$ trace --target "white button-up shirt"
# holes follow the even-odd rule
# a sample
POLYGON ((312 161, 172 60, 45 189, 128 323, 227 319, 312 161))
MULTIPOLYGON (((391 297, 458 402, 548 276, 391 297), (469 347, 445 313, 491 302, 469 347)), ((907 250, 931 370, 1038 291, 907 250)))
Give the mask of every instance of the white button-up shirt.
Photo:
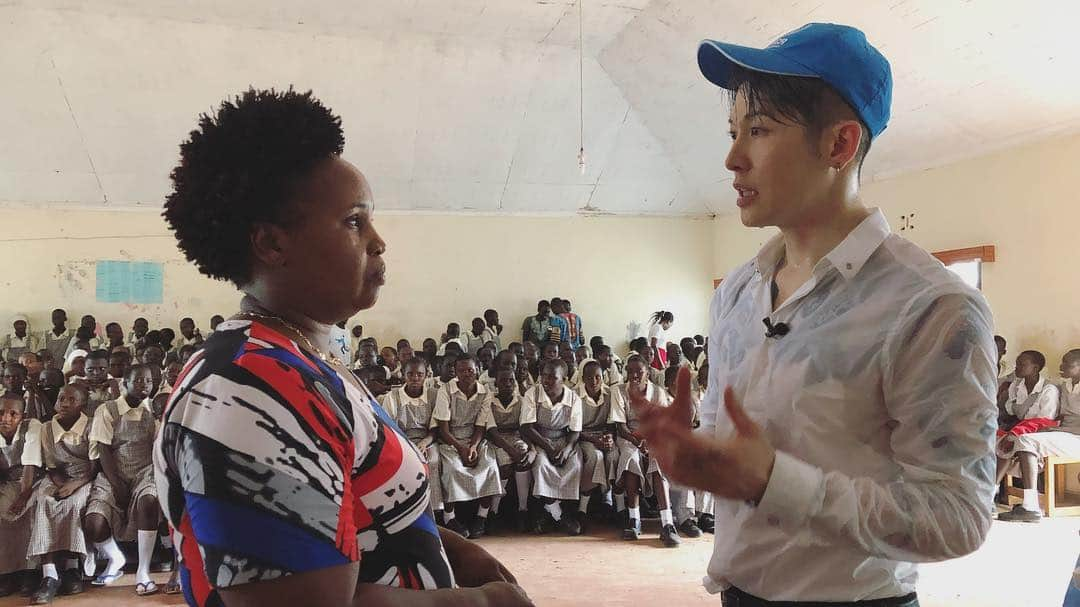
POLYGON ((785 247, 779 235, 765 245, 755 259, 731 273, 715 293, 711 304, 710 375, 701 411, 703 430, 722 438, 733 432, 731 419, 719 410, 725 387, 729 385, 777 450, 773 471, 760 504, 718 499, 715 505, 716 529, 714 548, 704 583, 714 593, 733 585, 750 594, 777 601, 850 601, 900 596, 915 590, 916 562, 943 560, 969 553, 981 544, 991 524, 994 488, 997 372, 991 313, 981 294, 963 284, 928 253, 890 231, 884 216, 876 209, 814 267, 811 279, 773 311, 771 285, 785 247), (781 338, 765 338, 764 318, 788 324, 791 332, 781 338))
POLYGON ((1024 378, 1015 378, 1009 386, 1009 397, 1005 404, 1006 412, 1023 420, 1040 418, 1049 419, 1057 419, 1059 411, 1059 388, 1041 375, 1033 388, 1029 393, 1024 378))

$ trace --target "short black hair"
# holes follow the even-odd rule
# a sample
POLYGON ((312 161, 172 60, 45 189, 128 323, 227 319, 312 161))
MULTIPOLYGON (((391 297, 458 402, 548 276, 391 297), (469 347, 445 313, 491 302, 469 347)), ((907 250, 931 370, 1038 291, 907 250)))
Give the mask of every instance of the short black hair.
POLYGON ((93 331, 90 327, 80 326, 76 331, 76 340, 87 340, 91 339, 94 335, 93 331))
POLYGON ((994 340, 996 344, 1000 343, 1000 344, 1004 345, 1008 345, 1006 339, 1002 336, 998 335, 994 335, 994 340))
POLYGON ((1045 368, 1046 364, 1045 355, 1039 351, 1031 350, 1022 351, 1018 356, 1018 358, 1022 356, 1027 356, 1033 360, 1038 367, 1040 371, 1045 368))
POLYGON ((286 91, 249 89, 232 100, 223 101, 215 113, 200 115, 198 126, 180 146, 180 161, 170 174, 174 189, 166 198, 163 216, 175 235, 180 250, 203 274, 219 280, 228 280, 239 286, 248 283, 252 277, 252 254, 248 236, 255 223, 279 223, 290 219, 290 204, 299 183, 318 163, 342 153, 345 142, 340 119, 308 92, 299 93, 290 88, 286 91))
POLYGON ((28 372, 27 368, 23 365, 17 362, 11 362, 5 367, 15 372, 20 372, 24 379, 28 376, 28 372))
POLYGON ((545 370, 549 367, 561 368, 563 372, 564 376, 569 372, 569 368, 565 361, 564 362, 561 358, 557 358, 544 361, 541 366, 541 371, 545 370))
MULTIPOLYGON (((851 109, 851 105, 838 94, 834 88, 819 78, 771 74, 734 66, 731 77, 727 85, 729 100, 733 107, 740 90, 746 94, 749 112, 762 114, 779 122, 805 126, 812 137, 820 135, 824 129, 836 123, 839 118, 836 112, 838 102, 851 109)), ((859 172, 871 145, 870 130, 856 113, 855 117, 861 128, 860 144, 855 157, 859 172)))
POLYGON ((94 360, 101 360, 108 361, 110 356, 109 351, 102 349, 98 349, 89 353, 85 360, 88 362, 94 360))

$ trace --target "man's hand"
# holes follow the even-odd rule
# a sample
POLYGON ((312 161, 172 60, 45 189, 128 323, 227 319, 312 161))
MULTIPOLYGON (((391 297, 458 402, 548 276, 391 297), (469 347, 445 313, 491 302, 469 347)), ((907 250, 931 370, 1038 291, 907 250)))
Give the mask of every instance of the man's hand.
POLYGON ((474 466, 478 464, 479 459, 478 450, 478 445, 474 444, 469 446, 467 454, 466 465, 470 466, 474 466))
POLYGON ((440 527, 440 535, 457 584, 463 587, 479 587, 491 582, 508 582, 512 584, 517 584, 517 580, 505 566, 478 544, 471 542, 457 534, 444 529, 440 527))
POLYGON ((627 393, 642 423, 639 431, 649 445, 650 456, 655 458, 672 482, 692 488, 710 492, 717 496, 732 499, 759 501, 766 490, 775 459, 775 451, 761 429, 747 414, 729 386, 723 395, 725 408, 733 423, 735 432, 724 440, 703 436, 691 430, 693 411, 690 395, 690 370, 684 367, 679 371, 675 399, 669 407, 660 407, 646 400, 643 389, 631 385, 627 393))

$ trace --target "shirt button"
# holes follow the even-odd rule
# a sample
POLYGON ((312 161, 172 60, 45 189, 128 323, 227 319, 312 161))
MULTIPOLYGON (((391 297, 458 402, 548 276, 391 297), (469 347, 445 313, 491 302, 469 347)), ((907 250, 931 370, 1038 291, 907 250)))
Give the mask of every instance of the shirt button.
POLYGON ((847 263, 846 265, 846 269, 848 270, 852 270, 853 269, 853 265, 851 263, 847 263))
POLYGON ((773 527, 778 527, 781 523, 780 519, 774 515, 768 515, 767 520, 768 524, 773 527))

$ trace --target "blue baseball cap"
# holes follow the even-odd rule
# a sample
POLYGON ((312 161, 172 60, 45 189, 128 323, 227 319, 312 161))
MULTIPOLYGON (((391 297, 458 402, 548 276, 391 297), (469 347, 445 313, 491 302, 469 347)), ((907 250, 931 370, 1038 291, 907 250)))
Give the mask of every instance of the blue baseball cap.
POLYGON ((705 39, 698 48, 698 64, 703 75, 714 84, 727 89, 735 65, 752 71, 780 75, 819 78, 832 87, 856 112, 868 128, 872 139, 885 129, 889 120, 892 92, 891 68, 886 58, 868 42, 863 32, 850 26, 822 23, 811 23, 781 36, 763 50, 705 39))

